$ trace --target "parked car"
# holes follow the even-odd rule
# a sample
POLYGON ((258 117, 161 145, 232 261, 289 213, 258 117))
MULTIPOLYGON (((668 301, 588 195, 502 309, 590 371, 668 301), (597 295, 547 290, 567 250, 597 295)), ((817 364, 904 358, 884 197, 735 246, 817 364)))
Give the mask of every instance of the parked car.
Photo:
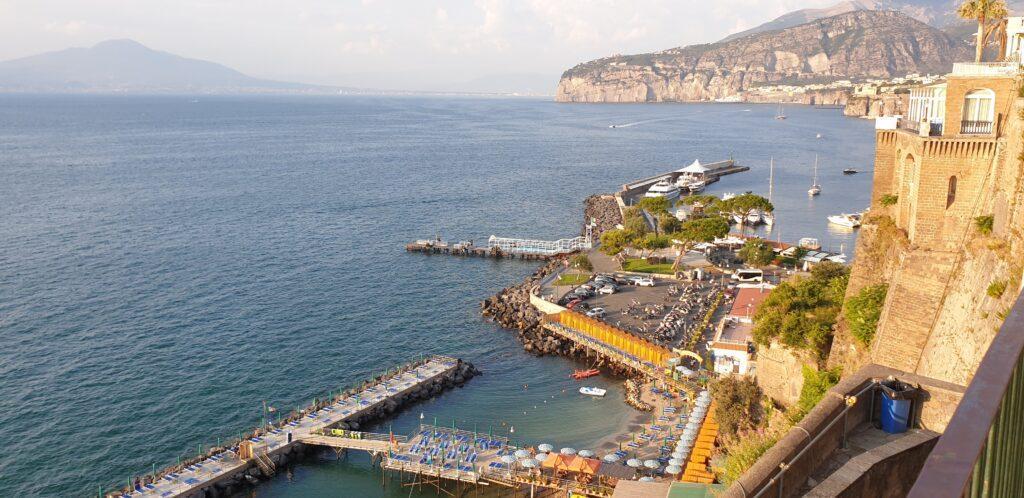
POLYGON ((583 302, 583 299, 581 299, 577 298, 569 302, 566 306, 567 309, 571 310, 575 308, 578 305, 583 302))
POLYGON ((602 276, 595 277, 593 281, 597 284, 601 285, 605 285, 611 283, 615 283, 615 279, 611 277, 600 275, 602 276))
POLYGON ((598 294, 609 295, 616 293, 618 290, 617 286, 613 284, 607 284, 598 289, 598 294))
POLYGON ((606 313, 604 309, 605 308, 597 307, 586 312, 586 316, 594 318, 603 318, 606 313))
POLYGON ((655 280, 651 277, 641 277, 636 280, 636 285, 644 287, 655 287, 655 280))
POLYGON ((571 294, 585 298, 593 297, 594 293, 592 290, 581 287, 576 289, 571 294))

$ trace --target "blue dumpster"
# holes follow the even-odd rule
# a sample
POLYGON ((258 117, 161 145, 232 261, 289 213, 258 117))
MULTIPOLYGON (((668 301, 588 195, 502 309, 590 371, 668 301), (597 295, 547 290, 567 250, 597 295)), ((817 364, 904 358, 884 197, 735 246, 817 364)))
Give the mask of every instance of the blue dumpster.
POLYGON ((912 401, 917 389, 898 381, 886 381, 881 384, 882 392, 882 400, 880 420, 882 430, 887 433, 894 434, 905 432, 908 428, 910 420, 912 401))

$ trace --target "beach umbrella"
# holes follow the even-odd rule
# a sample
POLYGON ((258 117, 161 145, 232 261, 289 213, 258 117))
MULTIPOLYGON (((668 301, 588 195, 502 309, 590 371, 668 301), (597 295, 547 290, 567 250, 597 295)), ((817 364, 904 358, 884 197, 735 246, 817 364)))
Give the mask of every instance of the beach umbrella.
POLYGON ((539 466, 539 462, 534 459, 528 458, 520 461, 520 465, 525 468, 535 468, 539 466))
POLYGON ((516 460, 515 456, 511 455, 504 455, 500 458, 503 463, 510 464, 515 462, 516 460))
POLYGON ((569 447, 565 447, 560 450, 560 454, 567 455, 572 455, 576 454, 576 450, 573 448, 569 447))
POLYGON ((679 466, 683 465, 683 463, 682 459, 673 457, 668 462, 669 467, 673 466, 679 466))
POLYGON ((614 454, 609 454, 604 456, 603 459, 605 462, 612 463, 619 461, 620 457, 617 455, 613 453, 614 454))
POLYGON ((520 459, 529 458, 530 456, 530 452, 524 449, 519 449, 514 452, 515 457, 520 459))
POLYGON ((633 458, 634 459, 629 459, 626 463, 627 466, 635 468, 639 468, 642 464, 642 463, 639 459, 633 458))
POLYGON ((542 462, 546 460, 549 456, 549 454, 545 453, 539 453, 533 458, 539 462, 542 462))
POLYGON ((584 449, 585 450, 581 450, 577 453, 579 457, 589 458, 595 456, 595 453, 592 451, 584 449))
POLYGON ((660 467, 660 463, 656 460, 650 459, 652 460, 647 460, 643 462, 644 466, 650 469, 656 469, 660 467))
POLYGON ((667 467, 666 466, 665 472, 671 475, 677 475, 682 472, 682 468, 680 466, 676 465, 671 465, 667 467))
POLYGON ((671 455, 672 459, 677 460, 681 462, 684 462, 686 458, 685 459, 686 455, 685 451, 680 450, 675 452, 671 455))
POLYGON ((554 447, 552 445, 544 443, 537 446, 539 452, 548 453, 552 451, 553 451, 554 447))
POLYGON ((637 481, 642 482, 653 482, 654 480, 653 478, 648 476, 643 476, 645 477, 642 477, 637 481))

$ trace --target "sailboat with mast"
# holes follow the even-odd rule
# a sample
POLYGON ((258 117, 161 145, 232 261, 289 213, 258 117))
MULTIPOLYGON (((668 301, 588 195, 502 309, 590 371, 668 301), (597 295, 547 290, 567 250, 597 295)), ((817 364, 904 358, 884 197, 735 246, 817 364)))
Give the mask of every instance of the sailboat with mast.
POLYGON ((808 195, 812 197, 820 194, 822 190, 818 182, 818 157, 816 154, 815 156, 814 173, 812 185, 808 191, 808 195))
MULTIPOLYGON (((773 195, 774 173, 774 160, 772 156, 770 160, 769 191, 768 192, 768 201, 772 203, 773 195)), ((765 211, 760 214, 761 222, 768 226, 772 226, 774 223, 774 213, 765 211)))
POLYGON ((782 102, 780 101, 778 105, 777 112, 775 119, 779 120, 783 120, 787 119, 787 117, 784 112, 782 102))

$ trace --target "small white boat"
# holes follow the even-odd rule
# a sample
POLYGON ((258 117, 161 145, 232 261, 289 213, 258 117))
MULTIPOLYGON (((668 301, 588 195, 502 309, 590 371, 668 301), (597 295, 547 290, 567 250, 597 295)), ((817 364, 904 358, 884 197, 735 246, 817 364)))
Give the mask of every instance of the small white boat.
POLYGON ((755 225, 761 222, 761 214, 758 212, 747 213, 746 220, 746 224, 751 225, 755 225))
POLYGON ((607 391, 603 389, 595 387, 581 387, 579 390, 580 393, 586 395, 598 397, 602 397, 606 395, 607 391))
POLYGON ((818 183, 817 173, 818 171, 818 155, 815 156, 814 175, 812 185, 808 190, 808 195, 813 197, 819 195, 822 191, 821 187, 818 183))
POLYGON ((732 192, 727 192, 722 194, 722 200, 725 201, 729 200, 736 197, 737 194, 736 194, 732 192))
POLYGON ((844 213, 837 215, 832 215, 827 217, 828 221, 833 224, 850 228, 856 228, 862 225, 862 216, 859 214, 848 214, 844 213))
MULTIPOLYGON (((770 164, 769 188, 767 201, 772 202, 773 200, 774 174, 774 158, 770 157, 770 164)), ((760 215, 760 221, 766 225, 771 226, 774 224, 774 214, 770 212, 762 212, 760 215)))
POLYGON ((819 132, 816 136, 817 139, 822 139, 823 137, 824 136, 820 133, 819 132))
POLYGON ((673 204, 680 196, 680 188, 675 184, 666 179, 653 184, 644 195, 644 197, 650 198, 665 197, 673 204))
POLYGON ((760 214, 760 221, 766 225, 771 226, 774 224, 774 214, 770 212, 764 212, 760 214))
POLYGON ((694 180, 688 185, 688 189, 690 193, 697 193, 703 191, 706 186, 706 182, 702 180, 694 180))

